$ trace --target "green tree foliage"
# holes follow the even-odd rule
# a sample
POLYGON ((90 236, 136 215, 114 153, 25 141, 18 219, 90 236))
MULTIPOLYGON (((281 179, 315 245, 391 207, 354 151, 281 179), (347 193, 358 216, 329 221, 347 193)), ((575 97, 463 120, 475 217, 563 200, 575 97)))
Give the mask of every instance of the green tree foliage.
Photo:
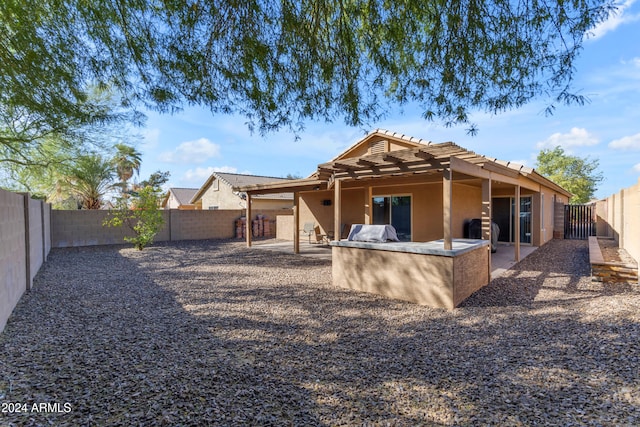
POLYGON ((76 159, 73 164, 64 174, 61 178, 61 185, 63 190, 76 197, 82 209, 101 209, 103 206, 103 197, 111 189, 114 178, 114 170, 111 161, 97 154, 91 154, 82 156, 76 159))
POLYGON ((30 125, 19 131, 29 139, 32 129, 39 135, 110 118, 109 112, 100 109, 87 95, 87 86, 109 87, 123 95, 122 106, 144 105, 164 112, 194 104, 207 106, 215 113, 238 113, 245 116, 250 127, 265 132, 285 126, 299 131, 307 118, 333 120, 341 116, 350 125, 362 125, 384 116, 390 105, 418 105, 425 118, 442 120, 445 124, 467 123, 470 110, 482 109, 495 113, 523 105, 535 97, 546 97, 550 112, 556 103, 585 102, 572 86, 575 62, 586 33, 613 11, 613 0, 571 0, 567 1, 507 0, 395 0, 298 0, 258 1, 134 0, 100 1, 7 0, 0 3, 3 36, 0 42, 0 106, 9 117, 25 117, 30 125))
POLYGON ((170 172, 168 171, 162 172, 158 170, 150 175, 148 179, 141 181, 137 186, 142 187, 150 186, 158 191, 162 191, 162 186, 167 183, 170 177, 170 172))
POLYGON ((133 237, 128 236, 123 239, 133 244, 136 249, 141 250, 148 245, 152 243, 156 235, 164 224, 162 212, 159 208, 160 196, 162 191, 161 188, 148 185, 140 188, 126 196, 119 198, 116 209, 111 211, 111 216, 104 222, 104 226, 113 227, 127 226, 133 233, 133 237))
POLYGON ((116 153, 112 161, 115 165, 118 177, 120 181, 119 185, 121 186, 123 192, 127 190, 128 184, 128 180, 136 173, 138 173, 141 165, 141 154, 133 147, 129 145, 121 143, 115 144, 116 153))
POLYGON ((597 186, 603 179, 602 173, 598 171, 599 163, 597 159, 591 160, 588 157, 584 158, 567 154, 564 151, 559 145, 553 149, 549 149, 541 150, 537 157, 537 163, 536 170, 541 174, 547 177, 573 194, 571 202, 577 204, 585 203, 593 199, 597 186))
MULTIPOLYGON (((128 116, 122 113, 117 100, 112 91, 91 90, 90 100, 111 116, 112 120, 81 124, 78 122, 65 124, 65 129, 45 129, 30 122, 30 117, 14 117, 0 114, 0 175, 2 179, 0 186, 15 191, 28 191, 34 196, 51 202, 55 208, 73 209, 77 208, 77 200, 69 191, 70 187, 65 184, 65 177, 74 173, 74 168, 78 168, 77 160, 90 155, 97 154, 104 158, 114 157, 114 166, 128 160, 130 167, 139 167, 140 156, 130 143, 136 139, 128 116), (25 129, 32 125, 31 132, 25 129)), ((4 105, 0 105, 0 111, 7 111, 4 105)))

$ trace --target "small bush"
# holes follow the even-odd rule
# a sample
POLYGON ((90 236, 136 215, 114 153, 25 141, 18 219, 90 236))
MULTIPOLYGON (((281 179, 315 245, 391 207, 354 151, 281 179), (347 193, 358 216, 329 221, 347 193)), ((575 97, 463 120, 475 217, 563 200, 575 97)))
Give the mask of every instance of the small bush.
POLYGON ((111 211, 110 217, 102 224, 109 227, 117 227, 126 226, 134 232, 135 237, 124 237, 125 241, 133 244, 136 249, 141 250, 148 245, 152 243, 155 236, 164 224, 162 212, 159 208, 158 204, 159 198, 158 191, 149 185, 136 191, 125 195, 118 200, 116 209, 111 211))

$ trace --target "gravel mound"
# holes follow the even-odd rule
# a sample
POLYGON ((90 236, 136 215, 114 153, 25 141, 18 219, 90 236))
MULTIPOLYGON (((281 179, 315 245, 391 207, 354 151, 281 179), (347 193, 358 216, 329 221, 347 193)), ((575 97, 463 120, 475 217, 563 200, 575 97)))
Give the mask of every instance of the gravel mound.
POLYGON ((0 337, 0 425, 101 425, 218 425, 222 426, 459 425, 578 425, 611 426, 640 425, 640 386, 638 372, 640 353, 640 293, 638 286, 591 283, 586 241, 552 241, 450 312, 332 287, 330 262, 247 248, 240 242, 198 241, 155 245, 142 252, 120 246, 54 250, 35 281, 35 289, 23 297, 0 337))

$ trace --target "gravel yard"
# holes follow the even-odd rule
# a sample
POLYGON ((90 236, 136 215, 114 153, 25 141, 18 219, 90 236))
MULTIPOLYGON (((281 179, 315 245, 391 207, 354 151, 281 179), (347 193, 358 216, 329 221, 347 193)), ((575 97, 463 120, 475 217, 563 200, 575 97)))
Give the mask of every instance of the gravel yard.
POLYGON ((640 287, 592 283, 589 276, 588 251, 585 241, 552 241, 450 312, 331 287, 331 262, 248 248, 237 242, 199 241, 155 245, 142 252, 120 246, 54 250, 35 281, 35 288, 21 300, 0 337, 0 425, 172 425, 329 425, 510 425, 553 425, 634 426, 640 424, 640 287))

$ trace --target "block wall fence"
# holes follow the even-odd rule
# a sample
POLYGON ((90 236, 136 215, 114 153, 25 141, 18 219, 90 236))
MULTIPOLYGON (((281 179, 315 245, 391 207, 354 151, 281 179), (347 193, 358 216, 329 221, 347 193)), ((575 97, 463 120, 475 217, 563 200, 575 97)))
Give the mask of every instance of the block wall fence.
MULTIPOLYGON (((56 248, 100 245, 123 244, 125 236, 133 236, 132 232, 126 226, 115 228, 102 226, 103 222, 108 218, 110 212, 99 210, 77 210, 71 211, 53 210, 51 215, 52 247, 56 248)), ((235 221, 246 214, 245 209, 231 210, 182 210, 172 209, 163 211, 164 221, 164 226, 153 240, 157 242, 189 240, 218 239, 230 239, 236 237, 235 221)), ((262 215, 270 220, 276 228, 276 216, 283 215, 292 215, 292 210, 267 210, 253 209, 252 213, 256 215, 262 215)), ((276 230, 271 230, 272 237, 276 236, 276 230)))
POLYGON ((14 193, 0 189, 0 333, 4 328, 8 318, 23 294, 33 286, 33 279, 47 258, 51 247, 51 206, 41 201, 31 199, 28 194, 14 193))
MULTIPOLYGON (((108 215, 108 211, 64 211, 52 210, 50 205, 38 200, 31 199, 28 194, 14 193, 0 189, 0 333, 4 328, 8 318, 23 294, 33 286, 33 279, 43 264, 52 248, 116 244, 121 244, 127 232, 126 228, 107 228, 102 225, 108 215)), ((622 190, 597 203, 597 234, 614 238, 636 261, 640 261, 640 180, 636 185, 622 190)), ((168 210, 163 212, 165 224, 155 241, 169 241, 211 239, 228 239, 236 237, 235 221, 246 213, 243 209, 233 210, 168 210)), ((293 233, 292 209, 253 210, 255 215, 263 215, 272 221, 271 235, 289 240, 293 233)), ((559 223, 561 218, 557 217, 554 222, 559 223)), ((556 212, 562 211, 558 205, 556 212)))
POLYGON ((596 207, 597 224, 596 225, 597 235, 601 237, 611 237, 618 243, 619 247, 624 248, 636 261, 640 262, 640 179, 637 184, 631 187, 621 190, 617 193, 597 202, 596 207))
MULTIPOLYGON (((123 239, 126 235, 133 236, 132 232, 125 227, 111 228, 102 225, 110 212, 99 210, 52 210, 50 205, 38 200, 31 199, 28 194, 14 193, 0 189, 0 332, 2 332, 11 313, 24 293, 32 287, 34 278, 43 264, 52 248, 76 247, 97 245, 126 244, 123 239)), ((230 239, 236 237, 236 220, 245 215, 245 209, 232 210, 163 210, 165 225, 156 238, 156 242, 187 240, 218 239, 230 239)), ((292 209, 252 209, 254 215, 262 215, 271 221, 271 236, 275 238, 277 231, 276 216, 292 216, 292 209)))

